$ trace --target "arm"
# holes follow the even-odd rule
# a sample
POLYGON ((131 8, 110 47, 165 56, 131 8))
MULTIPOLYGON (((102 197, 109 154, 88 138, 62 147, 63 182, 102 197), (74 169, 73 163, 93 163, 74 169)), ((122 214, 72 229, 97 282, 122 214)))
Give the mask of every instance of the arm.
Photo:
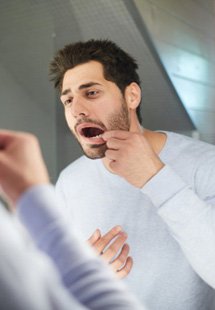
POLYGON ((26 244, 22 237, 23 237, 13 218, 9 212, 5 210, 3 206, 0 205, 0 225, 1 229, 0 240, 0 301, 1 309, 8 310, 39 310, 44 309, 48 310, 59 309, 69 310, 73 309, 82 310, 87 309, 82 306, 67 292, 63 286, 60 278, 50 260, 46 256, 41 254, 32 244, 26 244))
POLYGON ((206 203, 198 197, 170 167, 164 165, 156 154, 143 135, 139 133, 126 132, 120 131, 106 132, 102 137, 107 140, 108 150, 105 154, 109 160, 109 166, 111 170, 120 175, 133 185, 137 187, 150 198, 154 205, 157 206, 159 214, 169 227, 170 232, 177 241, 194 270, 210 285, 215 288, 215 219, 214 196, 209 198, 206 203))
POLYGON ((158 209, 159 214, 169 227, 173 236, 180 245, 189 262, 197 273, 210 285, 215 289, 215 210, 214 206, 201 200, 184 182, 169 166, 165 166, 161 171, 142 188, 142 192, 150 197, 151 200, 158 209), (159 193, 156 189, 159 183, 159 193))
POLYGON ((134 299, 120 282, 113 278, 109 271, 105 269, 101 261, 94 256, 92 252, 88 249, 82 247, 76 237, 72 234, 71 229, 60 209, 55 202, 56 200, 53 187, 48 184, 48 178, 46 169, 42 160, 37 140, 30 135, 7 132, 0 132, 1 149, 0 154, 0 183, 4 191, 10 198, 13 204, 17 204, 19 216, 38 246, 52 259, 62 279, 65 286, 72 296, 74 295, 82 304, 93 309, 143 309, 134 299))

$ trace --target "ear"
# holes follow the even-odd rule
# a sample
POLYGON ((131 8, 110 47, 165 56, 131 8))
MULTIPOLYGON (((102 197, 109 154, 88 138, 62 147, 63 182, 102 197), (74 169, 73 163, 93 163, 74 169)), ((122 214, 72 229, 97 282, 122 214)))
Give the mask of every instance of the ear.
POLYGON ((125 99, 127 103, 128 108, 135 110, 139 105, 141 100, 141 90, 138 84, 134 82, 133 82, 127 86, 125 90, 125 99))

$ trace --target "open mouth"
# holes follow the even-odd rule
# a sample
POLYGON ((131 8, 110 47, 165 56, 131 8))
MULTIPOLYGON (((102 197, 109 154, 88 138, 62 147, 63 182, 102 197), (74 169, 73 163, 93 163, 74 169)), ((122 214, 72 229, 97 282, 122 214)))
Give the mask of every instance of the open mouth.
POLYGON ((101 129, 96 127, 86 127, 81 130, 81 135, 87 138, 100 137, 104 132, 105 131, 101 129))
POLYGON ((85 123, 77 126, 77 131, 79 134, 81 136, 88 140, 90 143, 90 139, 91 140, 95 142, 101 144, 99 143, 104 143, 104 141, 102 138, 102 134, 106 131, 98 125, 90 123, 85 123))

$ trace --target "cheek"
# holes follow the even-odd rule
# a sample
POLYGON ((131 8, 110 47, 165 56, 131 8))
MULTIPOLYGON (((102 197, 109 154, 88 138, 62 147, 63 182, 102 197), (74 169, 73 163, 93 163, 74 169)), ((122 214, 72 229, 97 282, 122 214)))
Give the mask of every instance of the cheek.
POLYGON ((71 114, 72 113, 66 112, 64 113, 67 124, 71 130, 73 130, 75 122, 74 118, 73 118, 71 114))
POLYGON ((67 109, 64 110, 64 115, 67 122, 70 122, 72 118, 70 111, 67 109))

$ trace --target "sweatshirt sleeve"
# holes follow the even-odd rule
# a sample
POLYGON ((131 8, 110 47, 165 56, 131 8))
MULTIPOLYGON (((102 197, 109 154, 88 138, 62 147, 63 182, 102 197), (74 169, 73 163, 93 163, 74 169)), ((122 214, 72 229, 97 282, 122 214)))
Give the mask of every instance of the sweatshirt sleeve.
POLYGON ((0 205, 0 225, 1 229, 0 240, 0 308, 6 310, 54 310, 52 309, 61 310, 61 309, 68 310, 74 309, 81 310, 86 309, 74 298, 70 295, 62 284, 62 282, 55 268, 50 260, 45 254, 43 255, 31 242, 27 242, 26 238, 23 238, 23 233, 15 218, 0 205))
POLYGON ((81 243, 71 230, 65 215, 56 203, 54 188, 50 185, 44 186, 36 186, 27 191, 21 198, 18 203, 18 214, 21 221, 27 229, 35 242, 40 249, 50 256, 58 270, 64 284, 71 294, 75 296, 79 302, 88 308, 93 309, 112 310, 117 309, 144 309, 126 289, 123 283, 114 278, 113 274, 95 254, 89 247, 81 243))
POLYGON ((212 205, 202 200, 196 195, 192 189, 188 187, 180 177, 174 172, 172 168, 167 165, 140 190, 148 196, 156 207, 157 207, 158 213, 167 225, 172 235, 176 239, 194 270, 200 275, 204 281, 214 288, 215 288, 215 206, 212 205))

